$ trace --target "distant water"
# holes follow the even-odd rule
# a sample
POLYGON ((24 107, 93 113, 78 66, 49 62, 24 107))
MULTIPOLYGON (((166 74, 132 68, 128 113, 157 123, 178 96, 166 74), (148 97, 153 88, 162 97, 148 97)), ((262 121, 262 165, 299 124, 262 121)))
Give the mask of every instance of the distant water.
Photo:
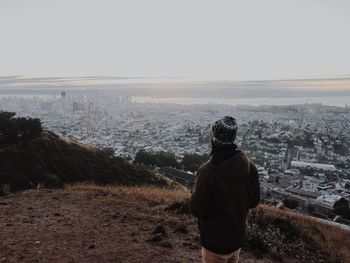
MULTIPOLYGON (((208 104, 216 104, 236 106, 239 105, 250 105, 254 106, 265 105, 293 105, 310 103, 316 103, 331 106, 340 106, 338 107, 350 106, 350 96, 346 96, 322 97, 274 97, 252 98, 231 98, 227 99, 217 98, 193 98, 153 97, 145 97, 133 96, 132 99, 133 102, 142 103, 171 103, 184 105, 199 104, 203 105, 208 104)), ((0 98, 19 97, 27 99, 31 99, 35 98, 42 99, 52 99, 54 95, 42 94, 0 94, 0 98)), ((59 95, 56 95, 56 98, 59 98, 59 95)))
POLYGON ((255 98, 233 98, 229 99, 211 98, 171 98, 149 97, 132 97, 132 102, 145 103, 172 103, 185 105, 198 104, 219 104, 236 106, 239 105, 250 105, 254 106, 265 105, 293 105, 310 103, 316 103, 331 106, 337 106, 342 107, 350 105, 350 96, 346 96, 342 97, 293 97, 255 98))
MULTIPOLYGON (((38 94, 0 94, 0 99, 5 98, 12 98, 16 97, 17 98, 32 99, 36 98, 41 99, 49 99, 54 97, 52 95, 38 94)), ((56 97, 58 97, 57 95, 56 97)))

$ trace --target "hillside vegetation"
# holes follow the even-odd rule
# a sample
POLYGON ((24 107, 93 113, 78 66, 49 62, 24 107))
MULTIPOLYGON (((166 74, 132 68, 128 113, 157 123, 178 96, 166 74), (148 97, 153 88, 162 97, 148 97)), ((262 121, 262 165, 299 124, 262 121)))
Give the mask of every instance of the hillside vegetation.
POLYGON ((61 187, 67 183, 89 182, 99 184, 141 185, 149 184, 161 186, 169 184, 165 180, 145 170, 129 164, 122 159, 110 155, 109 153, 91 146, 81 144, 73 140, 60 136, 48 131, 44 131, 34 139, 22 141, 10 144, 0 145, 0 194, 5 194, 14 191, 35 188, 39 186, 52 187, 61 187))

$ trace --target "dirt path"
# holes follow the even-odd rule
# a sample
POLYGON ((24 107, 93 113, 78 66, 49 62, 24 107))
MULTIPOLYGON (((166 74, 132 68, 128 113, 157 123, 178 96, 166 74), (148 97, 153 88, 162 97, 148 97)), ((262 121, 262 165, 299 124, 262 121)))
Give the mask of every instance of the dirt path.
MULTIPOLYGON (((195 219, 188 215, 178 215, 173 212, 165 211, 166 204, 162 202, 151 202, 143 197, 131 198, 127 195, 115 195, 104 191, 71 189, 61 190, 31 190, 0 198, 0 262, 200 262, 200 250, 195 219), (163 225, 166 232, 166 237, 161 237, 161 241, 157 242, 147 241, 152 237, 151 232, 159 224, 163 225)), ((270 260, 257 260, 247 251, 242 251, 242 262, 274 262, 270 260)))

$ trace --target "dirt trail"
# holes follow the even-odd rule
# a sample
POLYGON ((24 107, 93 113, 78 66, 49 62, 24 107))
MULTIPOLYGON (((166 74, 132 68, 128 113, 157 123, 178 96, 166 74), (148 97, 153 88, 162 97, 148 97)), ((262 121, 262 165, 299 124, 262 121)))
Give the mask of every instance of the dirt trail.
MULTIPOLYGON (((143 197, 131 198, 127 195, 114 195, 104 191, 96 190, 67 189, 63 190, 43 190, 30 190, 0 198, 0 262, 201 262, 196 225, 196 220, 188 215, 178 215, 173 212, 165 211, 166 202, 151 202, 143 197), (152 237, 151 233, 157 224, 163 224, 167 235, 158 242, 148 241, 152 237)), ((242 250, 242 262, 274 262, 270 259, 258 260, 248 251, 242 250)))

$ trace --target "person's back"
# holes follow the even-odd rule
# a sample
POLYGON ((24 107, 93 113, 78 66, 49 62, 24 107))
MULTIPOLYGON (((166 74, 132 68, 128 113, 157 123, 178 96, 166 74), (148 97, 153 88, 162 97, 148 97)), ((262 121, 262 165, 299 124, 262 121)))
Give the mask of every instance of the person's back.
POLYGON ((237 146, 233 143, 236 136, 236 132, 237 128, 235 120, 231 117, 225 117, 213 124, 211 129, 212 137, 212 150, 210 160, 203 165, 198 172, 195 186, 191 196, 190 205, 191 211, 199 220, 199 225, 204 262, 227 262, 235 257, 237 262, 239 250, 243 242, 245 232, 247 212, 258 204, 260 199, 260 193, 257 169, 242 151, 237 150, 237 146), (211 260, 216 257, 216 261, 211 260))

